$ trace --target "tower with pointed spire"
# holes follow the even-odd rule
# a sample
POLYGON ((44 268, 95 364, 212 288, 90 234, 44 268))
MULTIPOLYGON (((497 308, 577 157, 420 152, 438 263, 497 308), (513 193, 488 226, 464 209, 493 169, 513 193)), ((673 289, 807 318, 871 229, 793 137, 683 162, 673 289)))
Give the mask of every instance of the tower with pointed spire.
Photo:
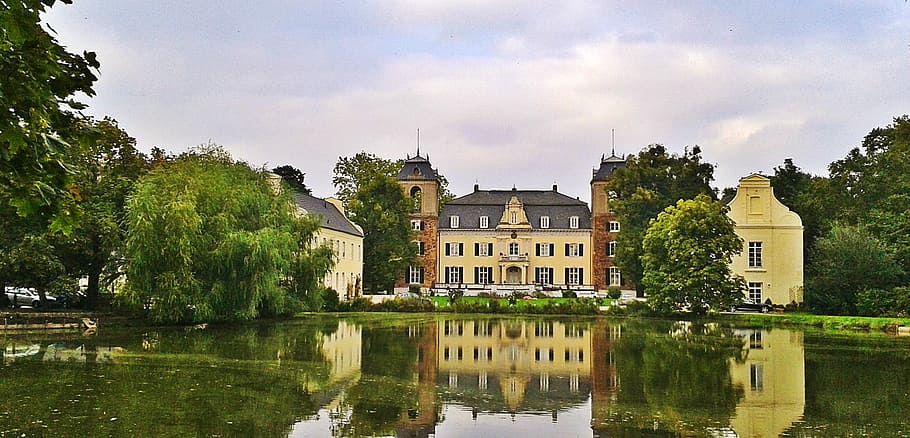
POLYGON ((399 281, 397 286, 405 286, 411 284, 418 284, 422 287, 429 288, 436 282, 437 242, 437 237, 439 206, 439 184, 437 172, 432 166, 427 156, 421 156, 418 143, 417 154, 413 157, 408 156, 398 174, 397 179, 407 195, 415 200, 415 209, 411 215, 412 226, 417 235, 417 265, 409 267, 399 281))
POLYGON ((593 171, 591 184, 592 236, 592 252, 593 274, 592 278, 596 289, 603 290, 610 286, 620 286, 622 282, 621 275, 618 268, 613 264, 613 258, 615 254, 615 240, 620 229, 620 225, 610 208, 607 187, 610 179, 616 170, 625 166, 626 162, 624 158, 616 156, 614 148, 609 158, 602 155, 599 167, 593 171))

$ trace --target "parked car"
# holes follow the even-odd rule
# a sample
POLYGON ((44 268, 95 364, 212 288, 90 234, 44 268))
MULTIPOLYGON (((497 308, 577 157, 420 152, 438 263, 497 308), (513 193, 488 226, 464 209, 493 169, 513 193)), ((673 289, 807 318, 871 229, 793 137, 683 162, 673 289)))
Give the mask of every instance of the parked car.
POLYGON ((772 306, 766 304, 758 303, 750 299, 746 299, 744 298, 730 310, 734 312, 737 311, 753 312, 768 313, 773 310, 772 306))
MULTIPOLYGON (((33 308, 37 308, 41 307, 41 303, 39 295, 35 290, 29 288, 7 287, 5 293, 11 305, 15 307, 20 306, 29 306, 33 308)), ((49 307, 56 307, 58 304, 56 297, 50 295, 46 295, 46 302, 49 307)))
POLYGON ((416 293, 412 292, 401 292, 397 294, 397 298, 404 299, 419 299, 420 295, 416 293))

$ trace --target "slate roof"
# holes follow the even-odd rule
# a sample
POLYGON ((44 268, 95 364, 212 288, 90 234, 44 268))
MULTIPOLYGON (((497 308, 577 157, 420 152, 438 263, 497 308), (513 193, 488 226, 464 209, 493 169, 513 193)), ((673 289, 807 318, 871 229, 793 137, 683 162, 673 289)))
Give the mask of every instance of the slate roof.
POLYGON ((625 167, 626 161, 624 158, 618 157, 614 154, 607 158, 603 158, 598 169, 594 171, 592 181, 605 181, 619 168, 625 167))
POLYGON ((363 232, 341 213, 336 206, 326 200, 302 193, 295 193, 294 198, 297 206, 305 212, 311 214, 319 215, 321 218, 321 227, 338 231, 360 237, 363 237, 363 232))
POLYGON ((437 174, 431 165, 427 158, 420 156, 419 153, 414 157, 408 158, 397 176, 398 180, 436 180, 437 174))
POLYGON ((579 219, 579 229, 591 229, 591 213, 587 203, 552 190, 513 190, 476 190, 472 193, 455 199, 446 204, 440 215, 439 229, 450 229, 450 216, 459 216, 459 229, 480 229, 480 216, 489 216, 489 229, 495 229, 506 207, 512 196, 517 196, 522 203, 532 229, 539 229, 541 216, 549 216, 550 229, 569 229, 569 218, 576 215, 579 219))

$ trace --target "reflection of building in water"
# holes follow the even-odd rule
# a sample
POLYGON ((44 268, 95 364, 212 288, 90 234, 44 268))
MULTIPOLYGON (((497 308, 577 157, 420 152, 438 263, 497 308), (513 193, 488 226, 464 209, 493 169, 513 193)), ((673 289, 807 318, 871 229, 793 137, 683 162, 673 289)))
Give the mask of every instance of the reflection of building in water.
POLYGON ((548 411, 554 414, 561 408, 585 402, 591 389, 591 378, 595 355, 591 323, 565 323, 554 320, 542 319, 531 322, 500 320, 449 320, 436 323, 439 334, 436 355, 438 366, 437 384, 447 393, 459 397, 474 398, 470 405, 481 411, 548 411))
POLYGON ((437 354, 437 326, 432 323, 409 327, 408 336, 416 341, 418 345, 417 406, 403 413, 396 429, 396 437, 419 438, 433 436, 435 432, 435 426, 438 421, 437 415, 436 390, 437 368, 436 360, 437 354))
POLYGON ((592 426, 596 433, 595 423, 599 419, 609 417, 609 408, 616 400, 616 394, 620 386, 619 376, 617 372, 614 349, 614 344, 620 340, 622 333, 621 325, 598 325, 592 335, 592 346, 595 353, 592 363, 592 426))
POLYGON ((731 377, 735 385, 741 385, 744 390, 744 397, 738 405, 734 416, 731 421, 731 426, 739 437, 777 437, 803 416, 805 401, 805 379, 803 337, 801 332, 785 330, 744 330, 737 333, 744 336, 748 349, 748 355, 744 363, 731 362, 730 369, 731 377))
POLYGON ((359 376, 361 365, 362 330, 360 326, 341 320, 333 333, 322 336, 322 353, 325 359, 331 366, 329 378, 331 382, 353 378, 359 376))

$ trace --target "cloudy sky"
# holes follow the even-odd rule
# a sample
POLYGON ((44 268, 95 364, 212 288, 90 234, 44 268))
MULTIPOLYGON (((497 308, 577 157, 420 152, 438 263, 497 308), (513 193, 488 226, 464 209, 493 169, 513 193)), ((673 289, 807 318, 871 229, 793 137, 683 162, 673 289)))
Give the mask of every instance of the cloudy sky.
POLYGON ((362 150, 390 159, 414 154, 420 128, 420 149, 449 180, 454 193, 465 195, 476 181, 483 188, 548 188, 556 182, 562 192, 588 201, 591 170, 611 148, 611 129, 615 129, 616 154, 636 153, 650 143, 661 143, 674 153, 699 144, 706 160, 717 165, 715 186, 723 188, 752 171, 770 172, 788 156, 806 170, 823 175, 829 162, 844 156, 873 127, 887 125, 893 116, 910 113, 910 4, 901 0, 700 1, 682 2, 611 1, 433 0, 347 1, 237 0, 77 0, 74 5, 57 4, 45 18, 70 51, 97 51, 101 66, 96 97, 88 101, 91 115, 115 117, 146 151, 155 145, 174 152, 209 141, 224 145, 234 156, 261 167, 290 164, 303 170, 316 195, 332 196, 331 171, 339 156, 350 156, 362 150))

